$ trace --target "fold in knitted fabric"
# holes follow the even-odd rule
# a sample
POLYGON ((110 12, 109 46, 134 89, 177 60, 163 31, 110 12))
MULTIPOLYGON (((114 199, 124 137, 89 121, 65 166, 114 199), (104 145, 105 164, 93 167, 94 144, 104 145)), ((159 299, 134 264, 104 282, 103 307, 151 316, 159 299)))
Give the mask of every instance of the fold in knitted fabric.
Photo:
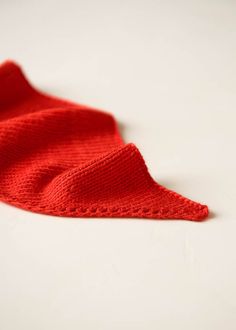
POLYGON ((151 178, 144 161, 137 147, 133 143, 125 144, 119 134, 116 122, 113 116, 102 111, 49 96, 35 89, 27 80, 20 67, 12 61, 6 61, 0 67, 0 200, 18 207, 35 212, 61 216, 86 217, 125 217, 161 219, 178 219, 201 220, 207 217, 208 213, 207 206, 199 204, 161 186, 151 178))

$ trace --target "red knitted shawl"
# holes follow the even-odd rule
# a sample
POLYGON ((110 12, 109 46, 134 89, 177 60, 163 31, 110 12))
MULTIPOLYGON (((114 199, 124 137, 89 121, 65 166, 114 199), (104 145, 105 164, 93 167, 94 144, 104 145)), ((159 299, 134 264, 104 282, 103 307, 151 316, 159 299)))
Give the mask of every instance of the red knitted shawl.
POLYGON ((125 144, 118 131, 116 122, 112 115, 83 105, 76 104, 46 95, 32 87, 17 64, 7 61, 0 66, 0 200, 24 209, 36 212, 60 216, 89 217, 125 217, 161 219, 178 219, 201 220, 207 217, 208 213, 207 206, 199 204, 161 186, 151 178, 144 161, 137 147, 133 143, 125 144))

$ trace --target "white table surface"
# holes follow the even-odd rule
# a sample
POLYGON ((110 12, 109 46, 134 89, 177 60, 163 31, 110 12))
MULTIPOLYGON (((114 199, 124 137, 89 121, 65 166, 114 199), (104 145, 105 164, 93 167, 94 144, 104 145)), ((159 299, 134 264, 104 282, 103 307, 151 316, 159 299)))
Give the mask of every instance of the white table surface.
POLYGON ((135 143, 143 154, 151 174, 163 185, 197 201, 208 204, 212 213, 208 221, 197 223, 185 221, 161 221, 117 219, 75 219, 51 217, 28 212, 0 203, 0 330, 7 330, 108 330, 112 329, 163 330, 211 330, 236 330, 236 159, 236 1, 228 0, 153 1, 149 0, 105 1, 1 0, 0 5, 0 60, 13 59, 22 65, 29 78, 36 86, 49 93, 106 110, 114 114, 120 123, 126 141, 135 143))

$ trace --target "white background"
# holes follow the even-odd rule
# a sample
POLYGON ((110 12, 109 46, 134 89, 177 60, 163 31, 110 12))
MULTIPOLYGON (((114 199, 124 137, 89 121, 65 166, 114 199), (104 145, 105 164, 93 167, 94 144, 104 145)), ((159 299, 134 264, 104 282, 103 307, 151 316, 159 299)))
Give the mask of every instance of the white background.
POLYGON ((222 0, 158 1, 152 0, 51 1, 0 0, 0 61, 11 58, 21 64, 34 85, 49 93, 112 112, 121 124, 125 142, 134 142, 142 152, 151 173, 158 182, 184 195, 209 206, 212 213, 209 219, 202 223, 183 221, 163 221, 116 219, 74 219, 45 216, 23 211, 1 203, 0 208, 0 330, 7 330, 96 330, 120 329, 177 330, 236 330, 236 179, 235 134, 236 114, 236 0, 222 0))

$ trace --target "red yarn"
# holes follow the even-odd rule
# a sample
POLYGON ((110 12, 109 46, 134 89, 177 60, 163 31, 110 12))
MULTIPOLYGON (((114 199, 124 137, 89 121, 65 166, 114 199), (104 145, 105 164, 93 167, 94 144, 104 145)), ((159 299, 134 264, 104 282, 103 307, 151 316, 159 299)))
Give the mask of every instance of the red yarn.
POLYGON ((29 84, 18 65, 8 60, 0 66, 0 200, 21 208, 41 213, 62 216, 89 217, 128 217, 162 219, 173 218, 178 219, 203 220, 208 214, 207 206, 199 204, 181 196, 161 186, 153 180, 149 174, 144 161, 138 149, 132 144, 125 144, 120 137, 115 120, 111 115, 95 109, 61 100, 44 94, 38 91, 29 84))

